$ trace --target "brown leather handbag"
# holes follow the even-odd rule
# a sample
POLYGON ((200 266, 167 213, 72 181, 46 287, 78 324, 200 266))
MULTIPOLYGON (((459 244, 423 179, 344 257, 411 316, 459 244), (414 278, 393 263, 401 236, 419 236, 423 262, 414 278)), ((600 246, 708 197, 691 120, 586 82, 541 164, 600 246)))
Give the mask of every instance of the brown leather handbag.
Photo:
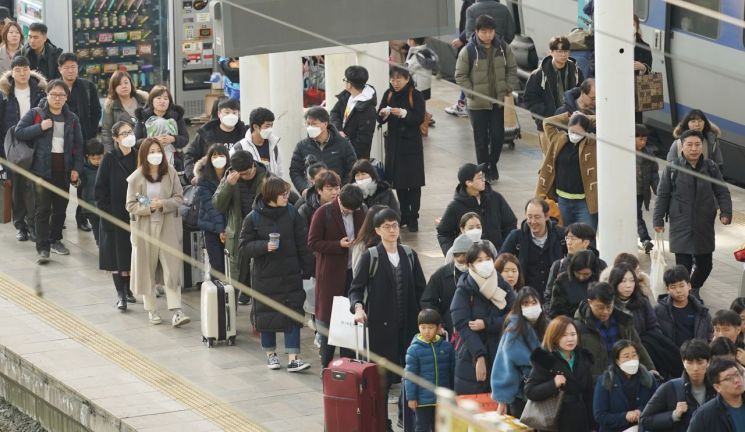
POLYGON ((528 400, 519 421, 536 430, 547 431, 558 431, 558 419, 564 396, 564 391, 560 390, 558 394, 542 401, 538 401, 528 400))

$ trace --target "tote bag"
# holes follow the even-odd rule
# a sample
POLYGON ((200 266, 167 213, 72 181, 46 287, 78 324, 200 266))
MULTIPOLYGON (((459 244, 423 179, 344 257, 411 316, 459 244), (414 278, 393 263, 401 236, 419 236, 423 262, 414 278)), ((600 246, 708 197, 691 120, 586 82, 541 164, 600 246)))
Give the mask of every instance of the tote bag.
POLYGON ((655 246, 652 252, 651 262, 650 287, 652 291, 652 294, 655 299, 660 295, 666 292, 666 287, 663 276, 666 269, 667 269, 665 245, 662 233, 655 233, 655 246))
POLYGON ((560 390, 558 394, 543 401, 538 401, 528 400, 521 417, 520 421, 528 426, 540 431, 558 431, 558 418, 565 392, 560 390))

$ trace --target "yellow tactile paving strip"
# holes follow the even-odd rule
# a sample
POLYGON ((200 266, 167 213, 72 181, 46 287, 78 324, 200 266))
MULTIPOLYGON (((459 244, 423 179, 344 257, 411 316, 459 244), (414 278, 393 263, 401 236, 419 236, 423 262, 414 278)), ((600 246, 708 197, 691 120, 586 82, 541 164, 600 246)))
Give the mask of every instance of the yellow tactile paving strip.
POLYGON ((98 331, 89 323, 69 313, 55 304, 36 295, 6 274, 0 272, 0 295, 32 313, 54 328, 103 356, 148 384, 161 391, 203 416, 226 431, 245 432, 263 432, 267 429, 250 420, 227 404, 206 392, 201 390, 181 377, 171 372, 114 338, 98 331))

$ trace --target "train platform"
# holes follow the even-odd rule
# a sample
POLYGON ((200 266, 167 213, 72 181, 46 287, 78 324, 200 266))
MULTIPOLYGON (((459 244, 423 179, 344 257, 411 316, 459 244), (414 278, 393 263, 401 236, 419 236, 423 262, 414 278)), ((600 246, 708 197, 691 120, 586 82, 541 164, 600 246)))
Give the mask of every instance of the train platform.
MULTIPOLYGON (((323 431, 323 417, 319 359, 313 343, 313 332, 306 327, 302 331, 302 356, 313 368, 301 374, 267 370, 264 355, 249 323, 249 306, 238 309, 238 336, 236 346, 209 349, 201 342, 199 296, 197 289, 183 292, 184 312, 192 318, 192 323, 182 328, 150 325, 140 301, 123 314, 115 309, 115 293, 110 275, 98 270, 98 251, 92 235, 76 230, 74 216, 75 204, 70 203, 64 241, 72 253, 68 256, 53 255, 50 264, 39 268, 35 263, 36 253, 32 243, 15 241, 15 231, 9 223, 0 228, 0 332, 0 396, 21 391, 19 385, 39 396, 22 410, 41 409, 40 397, 59 411, 58 415, 90 422, 82 425, 96 431, 299 431, 323 431)), ((427 277, 443 262, 433 223, 453 196, 458 166, 475 158, 469 119, 449 116, 442 111, 457 98, 456 90, 435 81, 429 108, 437 123, 424 143, 427 184, 423 192, 419 233, 402 232, 403 241, 418 250, 427 277)), ((731 187, 736 215, 732 226, 717 225, 717 251, 714 255, 714 270, 701 294, 712 311, 727 307, 738 291, 744 268, 732 258, 732 251, 745 240, 745 193, 731 187)), ((519 115, 523 133, 514 150, 504 149, 500 165, 500 180, 492 186, 504 195, 521 221, 524 202, 532 195, 541 158, 533 121, 526 114, 519 115)), ((649 271, 649 258, 641 252, 642 267, 649 271)), ((166 300, 158 299, 162 311, 166 300)))

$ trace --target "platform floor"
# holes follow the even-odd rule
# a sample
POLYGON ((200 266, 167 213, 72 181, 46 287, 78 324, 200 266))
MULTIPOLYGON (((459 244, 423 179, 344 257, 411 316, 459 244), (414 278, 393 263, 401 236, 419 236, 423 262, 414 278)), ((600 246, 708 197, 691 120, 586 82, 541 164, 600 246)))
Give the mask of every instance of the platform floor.
MULTIPOLYGON (((306 327, 302 333, 302 355, 314 365, 307 373, 289 374, 284 370, 268 371, 265 365, 265 356, 250 328, 247 306, 239 309, 237 346, 207 349, 201 341, 199 314, 199 292, 194 290, 183 293, 184 310, 194 321, 182 329, 150 325, 140 303, 130 306, 128 313, 119 313, 114 306, 114 291, 110 276, 97 269, 97 248, 91 234, 77 231, 74 220, 75 205, 68 207, 68 219, 64 242, 72 252, 69 256, 52 255, 52 262, 42 268, 40 274, 44 300, 90 325, 90 329, 118 341, 146 364, 152 363, 167 373, 180 377, 200 390, 198 395, 272 431, 323 431, 323 422, 319 358, 313 343, 313 332, 306 327)), ((159 387, 159 380, 146 375, 152 371, 136 367, 123 368, 113 357, 116 353, 101 353, 87 346, 85 340, 51 325, 49 316, 32 312, 0 284, 0 344, 14 350, 64 381, 88 380, 95 382, 104 378, 107 385, 88 388, 93 397, 111 399, 115 411, 129 424, 142 430, 218 430, 224 427, 205 418, 204 409, 198 412, 178 398, 159 387), (145 411, 133 409, 152 399, 164 401, 145 411), (35 332, 41 339, 33 340, 23 329, 28 326, 43 326, 35 332), (112 365, 122 376, 122 380, 113 379, 107 368, 112 365), (92 354, 92 363, 78 360, 92 354), (68 354, 71 347, 84 353, 68 354)), ((467 118, 455 118, 444 113, 443 109, 458 97, 453 89, 436 82, 429 108, 437 122, 425 142, 427 184, 423 192, 419 234, 403 233, 403 240, 418 251, 427 275, 431 274, 443 261, 436 238, 434 219, 440 216, 453 194, 458 166, 475 158, 470 125, 467 118)), ((717 249, 713 273, 701 294, 712 310, 727 307, 738 291, 743 270, 732 258, 732 252, 745 238, 744 222, 745 192, 732 190, 736 215, 734 224, 728 227, 717 224, 717 249)), ((520 114, 523 136, 513 151, 505 147, 500 164, 501 179, 493 186, 505 196, 521 221, 523 203, 532 195, 541 158, 533 123, 528 116, 520 114)), ((16 242, 12 225, 0 226, 0 244, 4 245, 0 259, 0 271, 30 287, 34 287, 36 266, 34 244, 16 242)), ((649 258, 641 253, 642 266, 648 271, 649 258)), ((165 299, 159 299, 160 308, 165 309, 165 299)))

